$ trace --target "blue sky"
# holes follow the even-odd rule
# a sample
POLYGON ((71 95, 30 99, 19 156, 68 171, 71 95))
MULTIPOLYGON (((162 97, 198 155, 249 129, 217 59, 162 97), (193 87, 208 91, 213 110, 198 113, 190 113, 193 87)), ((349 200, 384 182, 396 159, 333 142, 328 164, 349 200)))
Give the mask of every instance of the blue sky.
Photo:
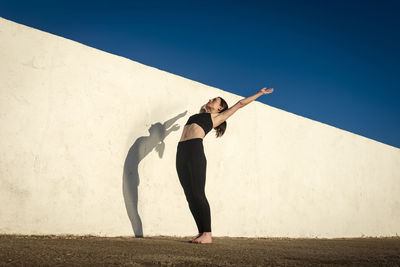
POLYGON ((0 17, 85 44, 107 52, 125 57, 144 64, 246 97, 258 92, 261 87, 273 87, 275 91, 256 100, 280 109, 348 131, 395 147, 400 148, 400 64, 400 18, 400 1, 305 0, 257 1, 227 1, 223 0, 207 1, 117 1, 34 1, 2 0, 0 8, 0 17))

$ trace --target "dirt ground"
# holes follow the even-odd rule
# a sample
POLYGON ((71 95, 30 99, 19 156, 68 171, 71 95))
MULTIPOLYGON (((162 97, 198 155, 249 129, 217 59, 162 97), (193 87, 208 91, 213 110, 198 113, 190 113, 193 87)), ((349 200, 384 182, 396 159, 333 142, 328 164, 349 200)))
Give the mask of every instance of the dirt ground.
POLYGON ((400 266, 400 237, 386 238, 299 239, 279 238, 245 238, 213 237, 213 244, 196 244, 187 242, 190 238, 160 236, 139 238, 131 237, 63 236, 40 236, 0 235, 0 266, 28 265, 35 266, 92 266, 96 265, 141 266, 152 266, 156 265, 169 266, 308 266, 341 266, 345 265, 360 266, 400 266))

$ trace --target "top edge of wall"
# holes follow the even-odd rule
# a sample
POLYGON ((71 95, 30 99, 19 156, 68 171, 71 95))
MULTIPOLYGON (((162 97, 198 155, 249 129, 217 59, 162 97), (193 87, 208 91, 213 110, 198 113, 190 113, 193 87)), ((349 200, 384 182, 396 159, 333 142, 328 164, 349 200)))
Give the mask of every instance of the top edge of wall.
POLYGON ((41 33, 72 42, 78 45, 86 47, 111 56, 121 58, 125 60, 129 61, 152 70, 160 71, 166 74, 176 76, 192 82, 194 82, 200 85, 215 89, 238 97, 239 95, 235 94, 207 84, 194 80, 185 77, 178 74, 172 73, 162 69, 153 66, 147 65, 138 61, 119 55, 99 49, 75 40, 70 39, 66 37, 45 31, 28 25, 5 18, 0 16, 0 25, 3 23, 7 23, 10 25, 16 25, 19 27, 32 30, 37 31, 41 33))

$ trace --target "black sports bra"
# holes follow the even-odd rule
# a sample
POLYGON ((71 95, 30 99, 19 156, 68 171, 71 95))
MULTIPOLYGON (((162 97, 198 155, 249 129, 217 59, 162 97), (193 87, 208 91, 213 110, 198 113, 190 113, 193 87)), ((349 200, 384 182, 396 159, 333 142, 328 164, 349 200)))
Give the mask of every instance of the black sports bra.
POLYGON ((198 124, 201 128, 202 127, 205 133, 205 136, 213 127, 213 123, 211 117, 211 113, 203 112, 205 113, 198 113, 191 116, 189 118, 186 124, 184 125, 188 125, 194 123, 198 124))

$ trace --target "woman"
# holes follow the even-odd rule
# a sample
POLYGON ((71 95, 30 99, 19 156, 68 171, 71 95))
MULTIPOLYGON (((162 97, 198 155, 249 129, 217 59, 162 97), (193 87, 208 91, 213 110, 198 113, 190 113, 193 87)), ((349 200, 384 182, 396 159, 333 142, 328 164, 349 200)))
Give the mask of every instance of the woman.
POLYGON ((182 135, 177 147, 176 160, 176 168, 180 182, 182 186, 192 214, 195 220, 199 234, 191 239, 189 242, 196 243, 212 243, 211 230, 211 217, 209 204, 205 195, 206 168, 207 162, 204 152, 202 140, 211 129, 216 129, 216 137, 222 136, 226 129, 226 120, 238 110, 257 98, 262 95, 272 93, 274 88, 267 89, 264 87, 257 93, 252 96, 243 99, 239 101, 233 106, 229 108, 225 100, 220 97, 213 98, 200 109, 200 113, 190 116, 183 130, 182 135))

